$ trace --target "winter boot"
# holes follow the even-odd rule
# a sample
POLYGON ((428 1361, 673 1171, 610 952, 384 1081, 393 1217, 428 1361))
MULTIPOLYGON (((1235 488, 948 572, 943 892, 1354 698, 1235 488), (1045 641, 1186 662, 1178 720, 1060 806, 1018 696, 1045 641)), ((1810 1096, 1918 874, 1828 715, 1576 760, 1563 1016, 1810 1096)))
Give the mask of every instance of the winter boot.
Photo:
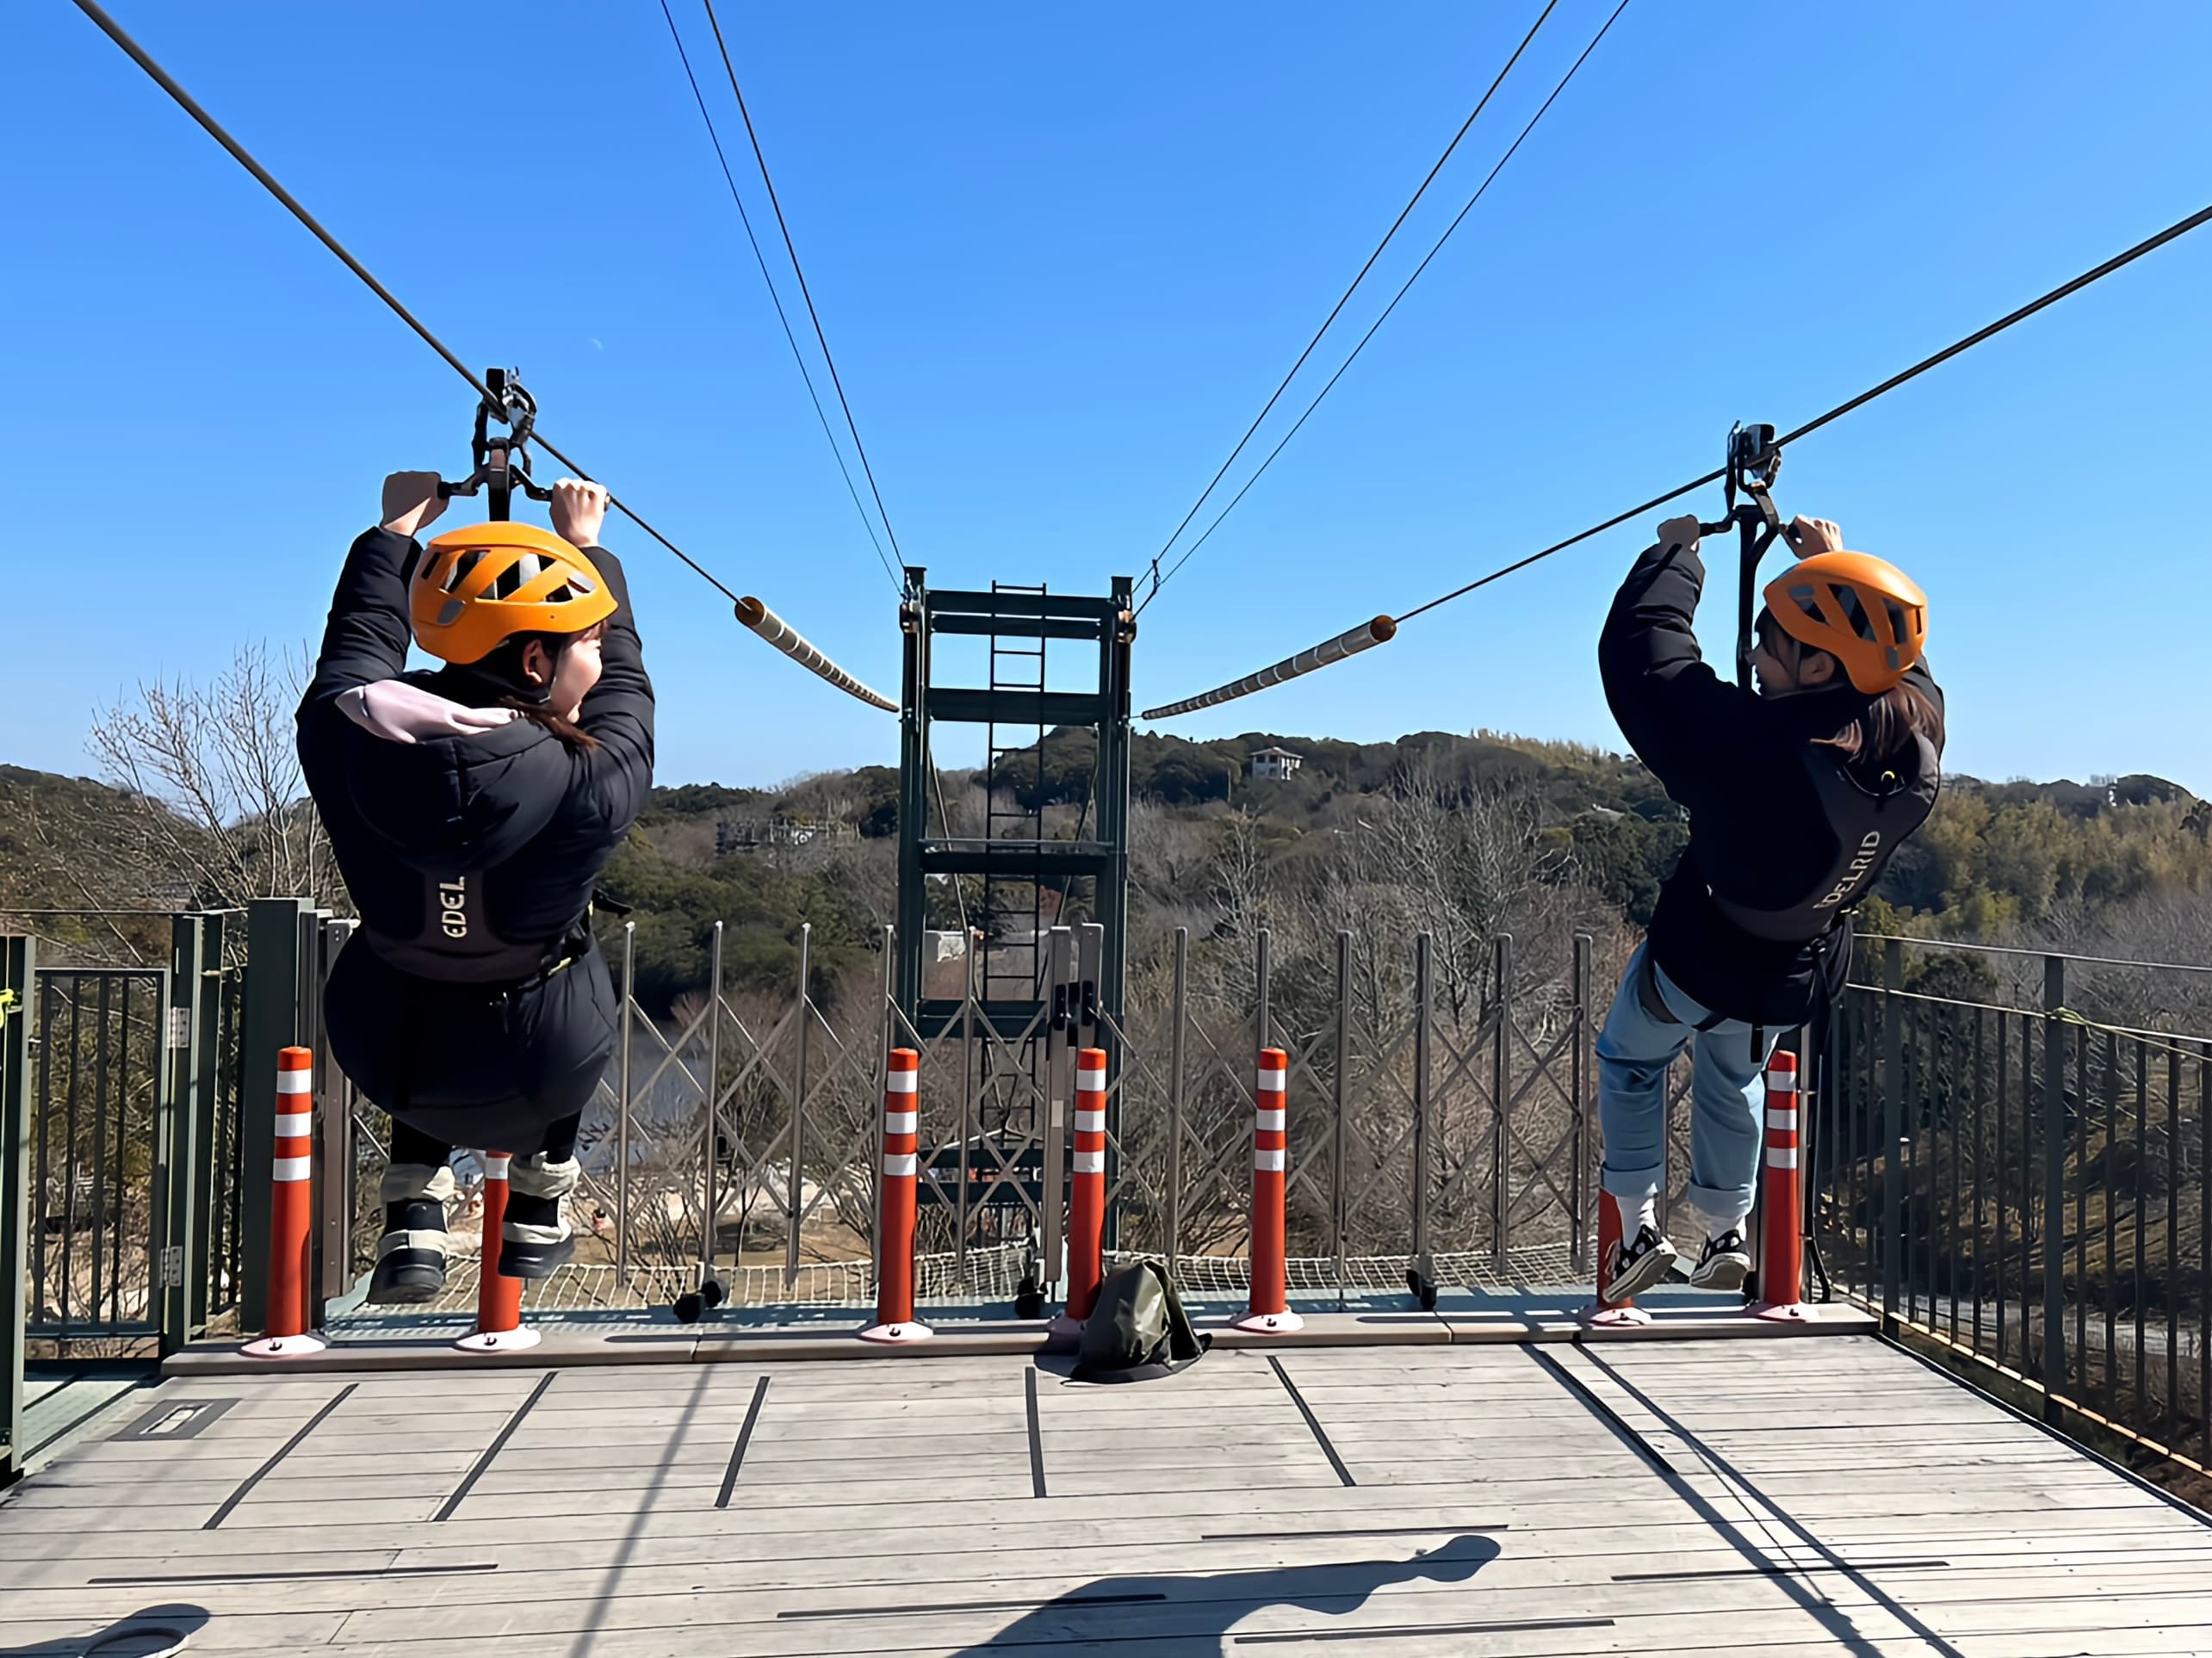
POLYGON ((455 1180, 449 1165, 391 1164, 383 1173, 381 1193, 385 1210, 385 1232, 380 1240, 367 1299, 375 1305, 415 1305, 433 1300, 442 1293, 446 1281, 447 1240, 447 1204, 455 1193, 455 1180))
POLYGON ((498 1261, 499 1273, 528 1281, 548 1278, 573 1257, 574 1241, 565 1212, 565 1202, 580 1182, 580 1166, 573 1155, 561 1161, 548 1161, 542 1153, 511 1160, 509 1174, 509 1191, 498 1261))

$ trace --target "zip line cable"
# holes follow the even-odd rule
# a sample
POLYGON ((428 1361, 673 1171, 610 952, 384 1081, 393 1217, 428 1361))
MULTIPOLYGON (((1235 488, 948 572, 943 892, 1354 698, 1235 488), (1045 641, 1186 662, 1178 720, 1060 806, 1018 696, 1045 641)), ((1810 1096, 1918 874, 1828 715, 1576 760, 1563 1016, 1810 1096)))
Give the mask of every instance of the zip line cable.
POLYGON ((1203 533, 1162 576, 1156 572, 1153 588, 1138 609, 1139 614, 1172 577, 1196 554, 1283 451, 1341 380, 1484 194, 1626 8, 1629 0, 1621 1, 1440 238, 1338 368, 1261 465, 1203 533))
POLYGON ((881 565, 895 586, 903 593, 903 584, 886 554, 836 440, 759 244, 692 67, 667 0, 660 0, 661 8, 727 184, 788 343, 851 498, 881 565))
MULTIPOLYGON (((2207 206, 2106 261, 1780 436, 1774 446, 1780 449, 1813 433, 1881 396, 2212 220, 2212 206, 2207 206)), ((1396 619, 1401 624, 1692 491, 1720 479, 1724 473, 1715 470, 1578 534, 1403 613, 1396 619)))
MULTIPOLYGON (((486 385, 353 255, 173 77, 146 53, 95 0, 74 0, 79 9, 91 20, 185 111, 484 399, 497 404, 486 385)), ((624 504, 610 497, 609 502, 735 603, 739 597, 624 504)), ((585 471, 540 434, 533 434, 541 448, 581 479, 592 481, 585 471)))
POLYGON ((902 566, 906 560, 888 515, 835 364, 755 129, 741 91, 712 0, 703 0, 734 98, 738 105, 796 276, 858 455, 893 551, 902 566))
MULTIPOLYGON (((485 381, 437 337, 185 90, 117 23, 96 0, 74 0, 75 4, 277 201, 486 402, 496 409, 498 403, 485 381)), ((741 610, 746 601, 623 500, 610 493, 609 508, 620 512, 741 610)), ((543 451, 583 481, 592 481, 590 473, 538 431, 531 436, 543 451)), ((871 692, 861 699, 892 707, 871 692)), ((843 678, 822 676, 844 690, 843 678)))
POLYGON ((1548 0, 1543 10, 1344 292, 1229 455, 1150 562, 1153 586, 1137 612, 1156 596, 1163 580, 1158 566, 1238 458, 1423 195, 1554 9, 1558 0, 1548 0))
MULTIPOLYGON (((1810 435, 2212 220, 2212 205, 2209 205, 1797 427, 1775 440, 1777 449, 1810 435)), ((1391 634, 1403 624, 1724 478, 1717 468, 1396 616, 1377 620, 1390 622, 1391 634)), ((1361 630, 1355 630, 1218 690, 1145 711, 1141 717, 1154 720, 1234 699, 1341 659, 1354 651, 1340 647, 1361 630)))

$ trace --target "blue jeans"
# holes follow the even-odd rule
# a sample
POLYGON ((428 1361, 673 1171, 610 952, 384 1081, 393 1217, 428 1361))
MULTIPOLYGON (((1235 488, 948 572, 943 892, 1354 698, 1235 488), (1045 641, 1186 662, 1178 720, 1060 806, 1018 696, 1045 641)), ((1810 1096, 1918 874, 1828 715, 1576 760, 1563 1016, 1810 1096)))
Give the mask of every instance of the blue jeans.
POLYGON ((1604 1148, 1602 1185, 1630 1217, 1658 1191, 1663 1179, 1668 1069, 1687 1045, 1693 1050, 1691 1169, 1686 1200, 1719 1231, 1741 1224, 1750 1211, 1760 1150, 1765 1063, 1781 1032, 1764 1032, 1754 1054, 1752 1026, 1726 1019, 1699 1030, 1712 1015, 1653 967, 1660 999, 1679 1023, 1664 1023, 1645 1007, 1640 989, 1648 945, 1632 957, 1597 1043, 1600 1111, 1604 1148))

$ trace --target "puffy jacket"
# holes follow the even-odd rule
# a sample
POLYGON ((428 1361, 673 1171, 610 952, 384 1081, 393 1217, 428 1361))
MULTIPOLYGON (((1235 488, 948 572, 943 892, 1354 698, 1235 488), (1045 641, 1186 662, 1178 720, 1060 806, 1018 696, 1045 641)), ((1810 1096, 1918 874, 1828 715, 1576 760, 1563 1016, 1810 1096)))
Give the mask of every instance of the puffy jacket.
POLYGON ((411 539, 372 528, 350 548, 333 600, 316 670, 297 716, 299 750, 306 778, 362 920, 362 940, 389 963, 421 978, 488 984, 515 983, 552 964, 567 943, 580 944, 596 878, 638 815, 651 786, 654 702, 620 560, 600 548, 586 551, 618 604, 604 631, 602 678, 583 702, 577 723, 601 745, 585 752, 505 708, 474 708, 486 695, 454 670, 406 672, 410 633, 406 583, 422 549, 411 539))
MULTIPOLYGON (((1706 573, 1695 550, 1654 546, 1639 558, 1614 602, 1598 648, 1607 700, 1626 739, 1690 819, 1688 849, 1662 888, 1649 933, 1653 956, 1670 981, 1716 1014, 1778 1029, 1805 1022, 1822 999, 1842 989, 1850 956, 1850 906, 1874 885, 1898 846, 1924 818, 1938 783, 1938 753, 1928 747, 1893 792, 1878 796, 1858 788, 1833 752, 1817 746, 1865 711, 1874 700, 1847 684, 1780 698, 1762 697, 1720 677, 1703 659, 1692 628, 1706 573), (1812 937, 1788 936, 1798 928, 1756 926, 1763 913, 1803 916, 1825 903, 1836 918, 1812 937), (1838 832, 1838 816, 1854 818, 1849 838, 1838 832)), ((1942 695, 1922 663, 1906 680, 1941 709, 1942 695)))

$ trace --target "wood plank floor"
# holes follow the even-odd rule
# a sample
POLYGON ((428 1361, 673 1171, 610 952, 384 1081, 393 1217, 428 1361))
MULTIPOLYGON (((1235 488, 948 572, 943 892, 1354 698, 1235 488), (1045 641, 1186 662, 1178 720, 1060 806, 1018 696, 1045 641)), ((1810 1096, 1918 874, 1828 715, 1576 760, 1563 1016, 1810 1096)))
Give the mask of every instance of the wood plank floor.
POLYGON ((0 1502, 0 1655, 70 1654, 135 1620, 189 1633, 189 1649, 375 1658, 824 1655, 1375 1653, 1388 1658, 1710 1652, 2013 1658, 2212 1654, 2212 1525, 1872 1338, 1814 1340, 1217 1352, 1179 1378, 1126 1388, 1081 1387, 1014 1355, 854 1364, 768 1364, 170 1378, 0 1502))

